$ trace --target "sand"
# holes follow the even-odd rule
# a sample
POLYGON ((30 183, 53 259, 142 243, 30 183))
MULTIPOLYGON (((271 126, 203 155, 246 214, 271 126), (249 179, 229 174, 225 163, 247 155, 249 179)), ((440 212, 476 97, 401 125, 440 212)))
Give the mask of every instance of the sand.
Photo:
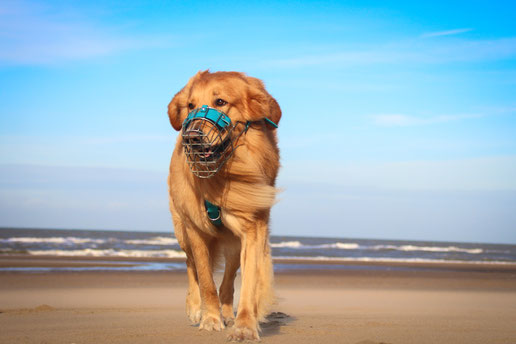
MULTIPOLYGON (((420 266, 417 270, 377 269, 366 269, 355 267, 333 271, 314 269, 276 273, 276 289, 278 300, 272 311, 277 312, 262 325, 262 343, 349 343, 353 344, 406 343, 516 343, 516 267, 474 266, 420 266)), ((184 299, 186 291, 186 275, 182 272, 48 272, 44 273, 0 272, 0 343, 225 343, 228 330, 218 333, 200 331, 188 322, 184 309, 184 299)), ((57 259, 16 259, 0 257, 0 266, 95 266, 95 261, 80 261, 57 259)))

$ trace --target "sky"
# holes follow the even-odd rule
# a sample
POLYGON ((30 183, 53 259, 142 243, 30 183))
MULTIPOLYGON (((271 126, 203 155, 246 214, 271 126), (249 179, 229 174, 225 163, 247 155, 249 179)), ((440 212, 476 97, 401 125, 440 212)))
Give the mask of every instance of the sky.
POLYGON ((0 6, 0 226, 22 227, 172 231, 166 183, 169 162, 177 134, 170 126, 166 112, 168 102, 198 70, 235 70, 262 79, 283 110, 278 132, 282 167, 277 184, 282 190, 272 211, 271 234, 278 235, 507 243, 516 243, 516 23, 516 3, 501 1, 480 2, 328 1, 152 1, 1 1, 0 6))

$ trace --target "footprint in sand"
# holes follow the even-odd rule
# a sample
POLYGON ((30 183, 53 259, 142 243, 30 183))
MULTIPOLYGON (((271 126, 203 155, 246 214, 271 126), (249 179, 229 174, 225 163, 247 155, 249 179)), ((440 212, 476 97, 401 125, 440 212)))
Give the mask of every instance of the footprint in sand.
POLYGON ((55 310, 55 308, 49 305, 43 304, 44 305, 40 305, 34 308, 34 311, 50 311, 55 310))

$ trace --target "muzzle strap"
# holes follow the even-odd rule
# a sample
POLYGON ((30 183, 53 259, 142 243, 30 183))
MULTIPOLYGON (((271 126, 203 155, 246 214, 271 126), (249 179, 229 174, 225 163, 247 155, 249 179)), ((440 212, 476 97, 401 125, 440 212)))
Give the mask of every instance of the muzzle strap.
POLYGON ((278 125, 268 118, 266 117, 264 117, 265 122, 270 124, 271 125, 275 128, 278 128, 278 125))
POLYGON ((195 110, 190 113, 187 117, 183 123, 183 127, 187 127, 193 120, 198 119, 207 119, 214 123, 219 129, 223 129, 230 125, 231 125, 231 121, 229 117, 225 114, 213 108, 208 107, 207 105, 203 105, 202 107, 195 110))

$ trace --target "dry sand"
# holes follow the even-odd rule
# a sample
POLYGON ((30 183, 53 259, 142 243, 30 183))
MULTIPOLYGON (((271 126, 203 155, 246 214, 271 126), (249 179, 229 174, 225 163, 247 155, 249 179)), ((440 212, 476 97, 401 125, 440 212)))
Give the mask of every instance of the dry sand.
MULTIPOLYGON (((435 267, 423 266, 420 270, 410 271, 384 270, 339 270, 333 271, 311 270, 277 273, 276 278, 277 303, 273 309, 277 314, 262 325, 262 343, 349 343, 353 344, 406 343, 516 343, 516 267, 482 266, 458 267, 451 266, 435 267)), ((189 324, 184 311, 184 298, 186 290, 186 275, 179 272, 62 272, 40 273, 0 272, 0 343, 225 343, 228 330, 218 333, 199 331, 197 327, 189 324)), ((0 266, 88 266, 95 263, 55 259, 41 260, 1 258, 0 266)))

